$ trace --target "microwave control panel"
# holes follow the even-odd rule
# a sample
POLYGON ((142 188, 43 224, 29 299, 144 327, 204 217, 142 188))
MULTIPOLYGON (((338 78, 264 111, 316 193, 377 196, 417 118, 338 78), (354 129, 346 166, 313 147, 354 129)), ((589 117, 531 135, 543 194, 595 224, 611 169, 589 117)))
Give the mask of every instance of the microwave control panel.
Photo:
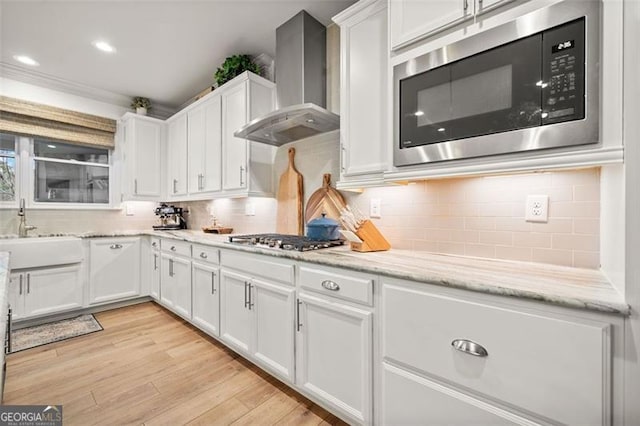
POLYGON ((542 124, 550 124, 581 119, 585 118, 585 19, 583 18, 543 32, 543 73, 542 124))

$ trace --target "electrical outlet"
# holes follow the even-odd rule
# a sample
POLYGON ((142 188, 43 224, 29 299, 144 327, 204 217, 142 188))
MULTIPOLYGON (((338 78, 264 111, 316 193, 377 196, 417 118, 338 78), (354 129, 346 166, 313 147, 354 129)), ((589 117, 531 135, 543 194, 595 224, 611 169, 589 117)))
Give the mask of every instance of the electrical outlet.
POLYGON ((133 207, 130 203, 126 203, 125 205, 126 215, 128 216, 132 216, 134 215, 134 211, 133 207))
POLYGON ((381 199, 377 198, 374 198, 370 200, 370 217, 373 218, 381 218, 381 199))
POLYGON ((255 216, 256 213, 255 208, 255 204, 251 201, 247 201, 245 205, 245 215, 248 216, 255 216))
POLYGON ((548 211, 549 195, 528 195, 526 201, 526 213, 525 220, 529 222, 548 222, 548 211))

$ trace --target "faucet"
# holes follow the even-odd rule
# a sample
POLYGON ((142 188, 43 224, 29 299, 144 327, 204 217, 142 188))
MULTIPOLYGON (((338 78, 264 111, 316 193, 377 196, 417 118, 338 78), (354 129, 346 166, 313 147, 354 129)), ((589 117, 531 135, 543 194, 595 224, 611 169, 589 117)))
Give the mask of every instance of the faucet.
POLYGON ((20 203, 20 207, 18 211, 18 215, 20 219, 18 230, 19 237, 27 237, 28 231, 36 229, 36 226, 26 224, 26 217, 25 200, 21 198, 20 203))

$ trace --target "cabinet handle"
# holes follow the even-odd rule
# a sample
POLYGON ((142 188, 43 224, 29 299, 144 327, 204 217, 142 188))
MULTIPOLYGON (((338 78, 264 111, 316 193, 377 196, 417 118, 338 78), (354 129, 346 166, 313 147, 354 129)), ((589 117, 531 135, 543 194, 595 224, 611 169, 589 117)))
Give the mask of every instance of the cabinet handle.
POLYGON ((134 194, 138 195, 138 186, 137 179, 134 179, 134 194))
POLYGON ((30 294, 30 275, 28 272, 27 277, 27 294, 30 294))
POLYGON ((9 306, 7 316, 7 325, 6 330, 7 334, 6 339, 6 348, 5 353, 8 354, 12 352, 12 310, 11 306, 9 306))
POLYGON ((23 277, 22 273, 19 277, 19 295, 22 295, 23 291, 23 277))
POLYGON ((346 148, 341 143, 341 171, 344 173, 346 170, 346 148))
POLYGON ((172 277, 173 277, 173 259, 169 259, 169 276, 172 277))
POLYGON ((244 283, 244 303, 245 308, 247 308, 249 302, 248 301, 247 288, 249 283, 246 280, 244 283))
POLYGON ((299 299, 297 299, 297 303, 296 310, 297 308, 296 314, 297 322, 297 331, 299 332, 302 325, 300 321, 300 307, 302 303, 303 302, 299 299))
POLYGON ((330 280, 326 280, 321 282, 322 287, 328 290, 333 291, 339 291, 340 287, 338 284, 330 280))
POLYGON ((201 188, 199 189, 204 190, 205 184, 205 175, 203 174, 201 174, 201 188))
POLYGON ((177 179, 173 179, 173 192, 174 194, 177 193, 177 181, 178 183, 177 179))
POLYGON ((152 244, 152 247, 157 247, 157 243, 156 242, 152 242, 151 246, 152 244))
POLYGON ((245 169, 245 167, 241 165, 240 168, 240 186, 244 186, 243 177, 243 173, 245 169))
POLYGON ((157 254, 154 254, 154 271, 157 270, 157 254))
POLYGON ((465 339, 456 339, 451 342, 451 344, 456 350, 476 356, 481 357, 487 357, 488 353, 486 349, 478 343, 465 339))
POLYGON ((121 249, 123 246, 120 244, 112 244, 110 247, 110 249, 121 249))
POLYGON ((212 295, 215 294, 215 279, 216 275, 215 272, 212 272, 211 275, 211 293, 212 295))
POLYGON ((176 251, 176 247, 175 246, 171 246, 170 249, 171 251, 175 252, 176 251))
POLYGON ((208 256, 207 255, 205 252, 201 252, 200 255, 201 258, 206 259, 207 259, 208 256))
POLYGON ((468 0, 463 0, 463 9, 465 13, 467 11, 469 7, 468 0))
POLYGON ((252 310, 253 305, 254 306, 252 293, 252 289, 254 286, 249 282, 248 288, 249 298, 248 296, 249 301, 248 308, 250 310, 252 310))

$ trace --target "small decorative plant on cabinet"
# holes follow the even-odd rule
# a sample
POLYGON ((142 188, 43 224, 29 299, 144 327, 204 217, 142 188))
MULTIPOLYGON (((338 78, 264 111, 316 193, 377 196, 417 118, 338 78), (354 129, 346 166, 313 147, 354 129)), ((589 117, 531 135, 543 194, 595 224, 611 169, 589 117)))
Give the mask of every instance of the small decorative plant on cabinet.
POLYGON ((144 115, 146 115, 148 110, 151 108, 151 103, 149 99, 144 97, 134 97, 131 104, 131 107, 135 109, 137 114, 144 115))
POLYGON ((250 55, 241 54, 239 55, 234 55, 226 58, 221 67, 217 69, 214 75, 214 78, 218 87, 237 76, 246 71, 250 71, 256 74, 260 75, 261 71, 261 66, 255 63, 250 55))

